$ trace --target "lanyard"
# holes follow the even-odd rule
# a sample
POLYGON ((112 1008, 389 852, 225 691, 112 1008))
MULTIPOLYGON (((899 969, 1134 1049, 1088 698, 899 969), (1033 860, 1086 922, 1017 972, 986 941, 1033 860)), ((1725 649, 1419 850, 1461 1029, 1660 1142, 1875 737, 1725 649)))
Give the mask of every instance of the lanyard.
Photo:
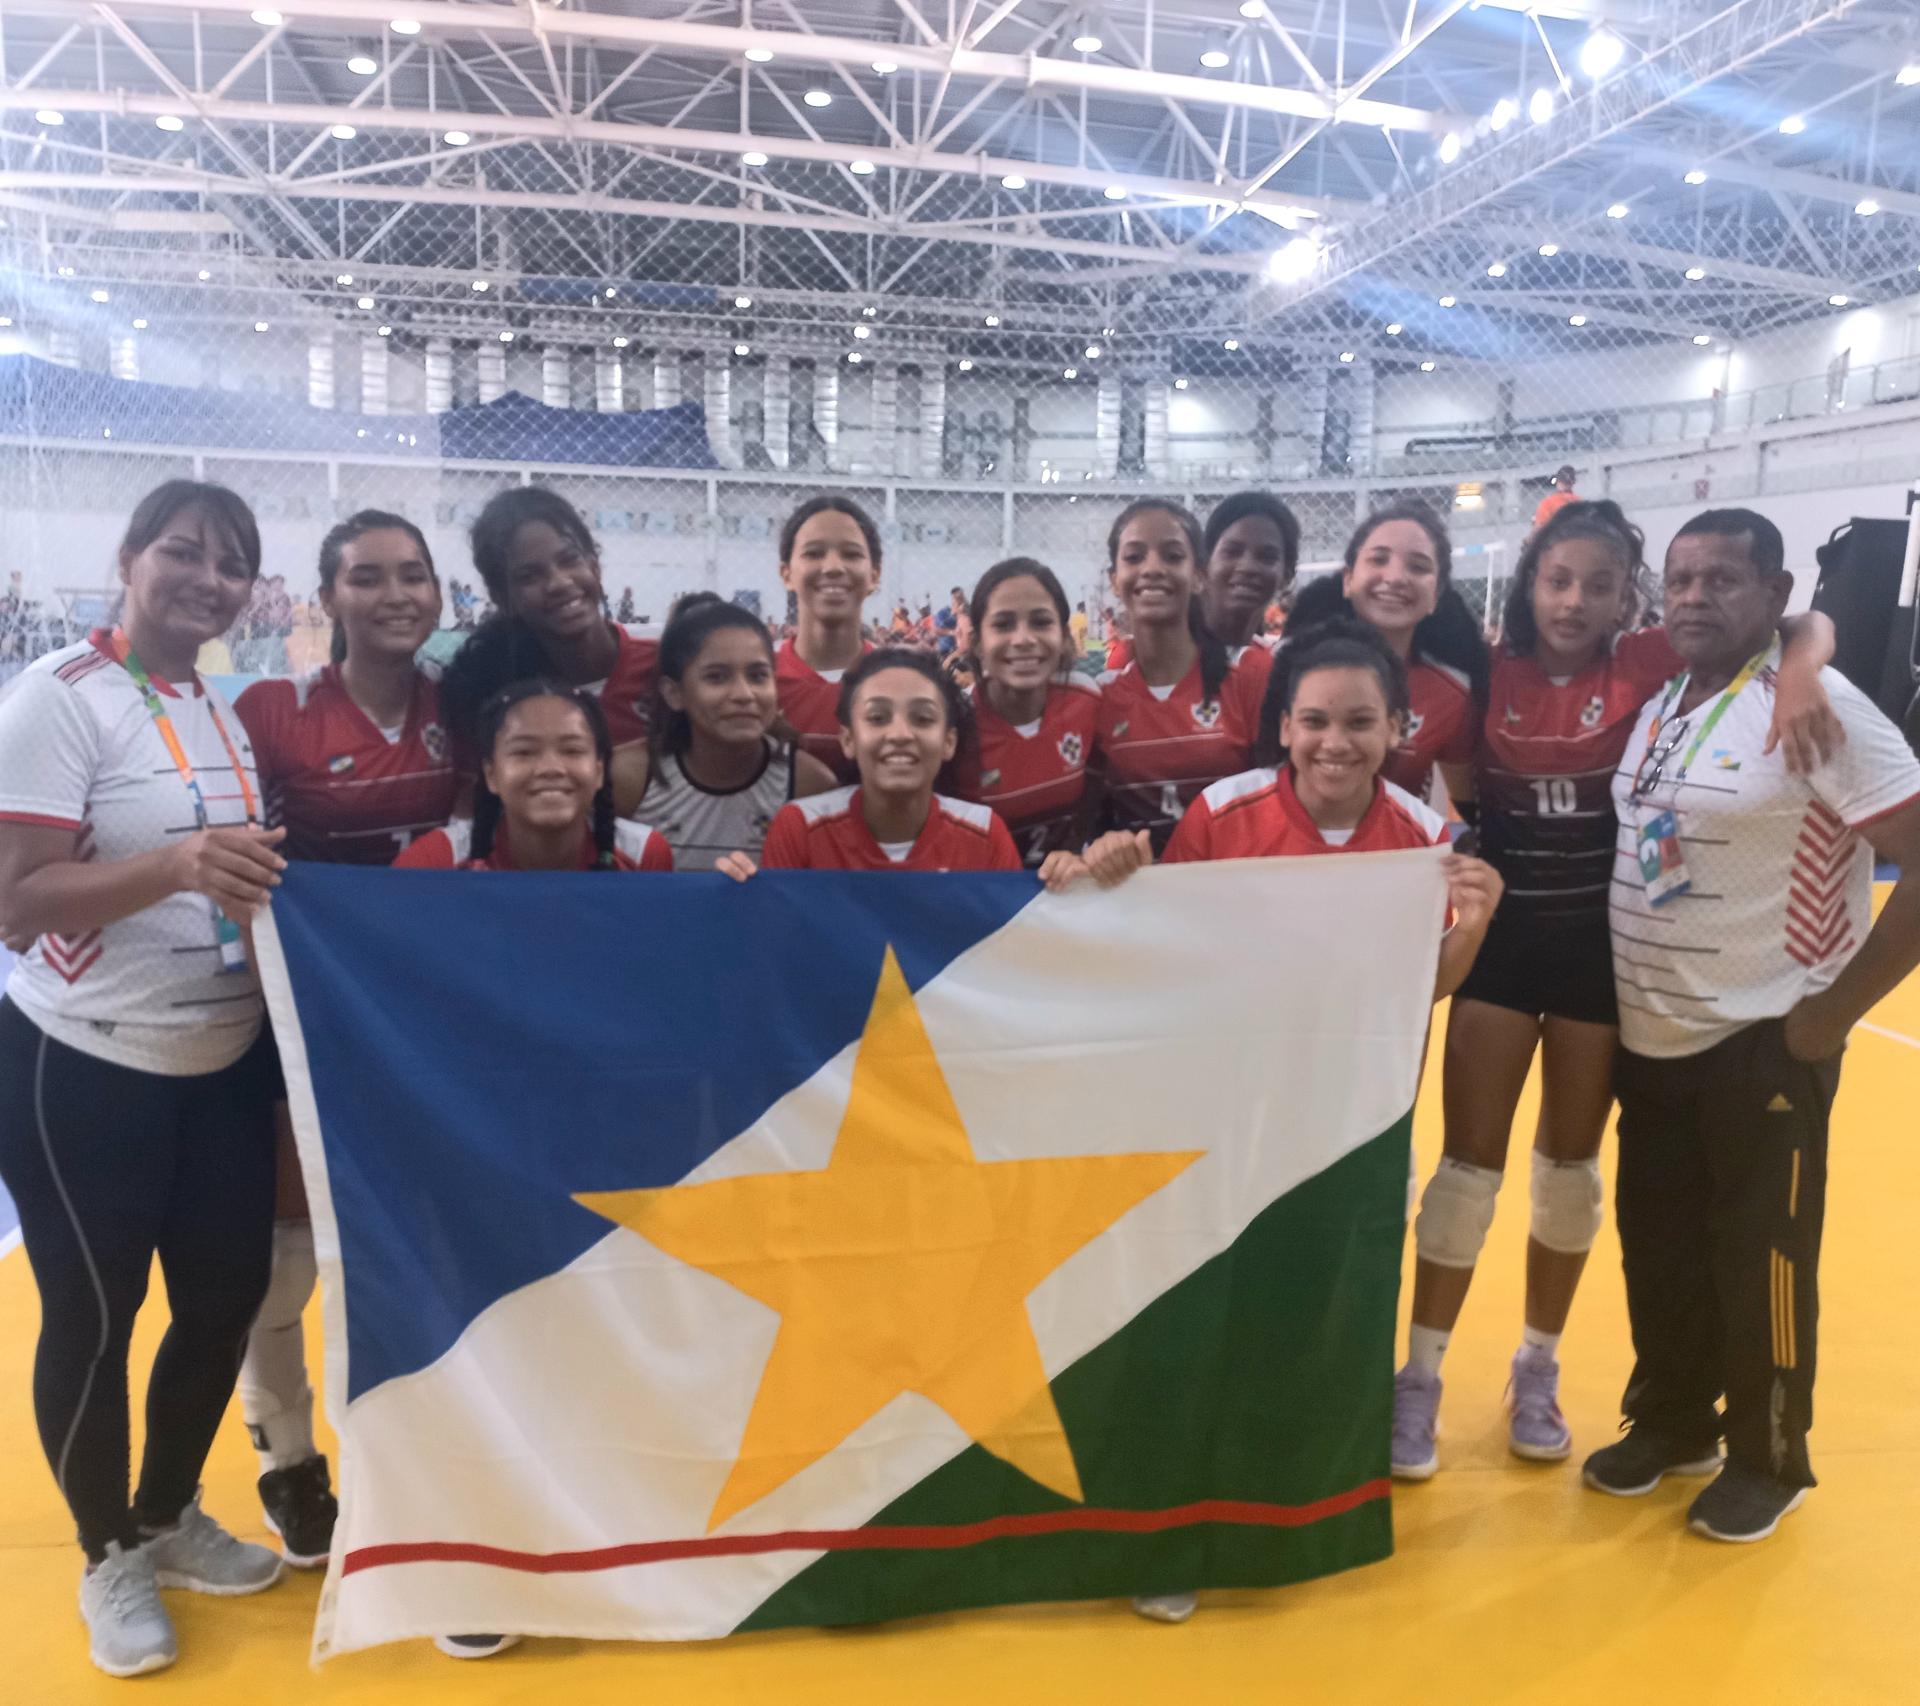
MULTIPOLYGON (((210 821, 200 783, 170 717, 142 663, 133 651, 124 631, 116 628, 110 639, 114 655, 130 675, 191 798, 197 828, 206 829, 210 821)), ((254 825, 258 816, 254 794, 235 746, 210 698, 207 705, 209 716, 227 754, 245 809, 247 824, 254 825)))
MULTIPOLYGON (((1766 663, 1772 650, 1770 645, 1749 660, 1733 678, 1711 710, 1688 746, 1676 773, 1675 782, 1683 781, 1702 746, 1734 700, 1766 663)), ((1679 678, 1657 712, 1648 734, 1647 754, 1651 755, 1669 711, 1683 698, 1691 674, 1679 678)))

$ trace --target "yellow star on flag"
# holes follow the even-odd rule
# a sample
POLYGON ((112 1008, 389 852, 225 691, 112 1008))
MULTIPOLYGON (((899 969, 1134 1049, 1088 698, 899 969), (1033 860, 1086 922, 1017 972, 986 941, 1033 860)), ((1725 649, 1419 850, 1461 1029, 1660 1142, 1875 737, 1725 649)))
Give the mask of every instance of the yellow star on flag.
POLYGON ((576 1200, 692 1266, 715 1275, 777 1312, 781 1321, 730 1473, 709 1516, 709 1532, 826 1455, 897 1396, 914 1392, 933 1402, 978 1443, 1063 1497, 1079 1500, 1082 1488, 1026 1307, 1028 1294, 1071 1255, 1199 1158, 1199 1151, 980 1161, 972 1146, 893 950, 889 946, 854 1065, 849 1100, 826 1168, 729 1178, 671 1187, 580 1194, 576 1200))

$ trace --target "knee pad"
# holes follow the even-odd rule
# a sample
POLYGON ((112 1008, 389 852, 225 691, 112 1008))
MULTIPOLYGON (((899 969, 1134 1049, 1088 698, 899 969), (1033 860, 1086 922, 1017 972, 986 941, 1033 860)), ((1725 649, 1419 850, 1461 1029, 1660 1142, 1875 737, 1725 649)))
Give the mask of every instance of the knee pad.
POLYGON ((316 1285, 317 1269, 312 1228, 309 1221, 276 1223, 273 1235, 273 1256, 270 1282, 256 1319, 256 1326, 269 1330, 298 1326, 316 1285))
POLYGON ((1495 1212, 1496 1200, 1503 1174, 1444 1156, 1423 1195, 1415 1226, 1416 1251, 1421 1258, 1443 1267, 1469 1269, 1475 1266, 1495 1212))
POLYGON ((1592 1247, 1604 1221, 1604 1189, 1598 1160, 1559 1162, 1534 1151, 1531 1176, 1532 1238, 1545 1249, 1564 1254, 1584 1254, 1592 1247))

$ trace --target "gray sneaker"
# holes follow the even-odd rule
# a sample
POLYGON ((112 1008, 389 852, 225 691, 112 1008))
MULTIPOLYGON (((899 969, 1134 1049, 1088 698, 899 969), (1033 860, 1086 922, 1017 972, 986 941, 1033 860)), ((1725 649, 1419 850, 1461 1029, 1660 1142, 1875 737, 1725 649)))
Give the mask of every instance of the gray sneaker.
POLYGON ((86 1568, 81 1580, 78 1606, 89 1630, 91 1662, 111 1677, 125 1678, 165 1668, 175 1662, 179 1652, 172 1622, 158 1595, 154 1564, 147 1548, 126 1549, 110 1541, 104 1561, 86 1568))
POLYGON ((1571 1434, 1557 1401, 1559 1367, 1556 1359, 1524 1348, 1515 1354, 1511 1367, 1509 1444, 1512 1454, 1531 1461, 1561 1462, 1571 1454, 1571 1434))
POLYGON ((283 1560, 278 1551, 236 1539, 202 1510, 198 1493, 174 1525, 151 1536, 142 1550, 149 1555, 159 1587, 182 1588, 211 1595, 234 1596, 259 1592, 274 1585, 282 1574, 283 1560))
POLYGON ((1146 1619, 1168 1624, 1180 1624, 1192 1617, 1198 1606, 1197 1594, 1189 1592, 1176 1594, 1136 1596, 1131 1601, 1132 1610, 1138 1615, 1146 1619))

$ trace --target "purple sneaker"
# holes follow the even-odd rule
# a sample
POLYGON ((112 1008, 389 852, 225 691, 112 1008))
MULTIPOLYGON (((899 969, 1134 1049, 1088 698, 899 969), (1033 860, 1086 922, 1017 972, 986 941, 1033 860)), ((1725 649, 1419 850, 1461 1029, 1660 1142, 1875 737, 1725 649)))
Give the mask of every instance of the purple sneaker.
POLYGON ((1559 1462, 1571 1455, 1572 1437, 1557 1402, 1558 1362, 1550 1356, 1542 1356, 1523 1347, 1513 1358, 1509 1383, 1510 1405, 1509 1443, 1512 1454, 1531 1461, 1559 1462))
POLYGON ((1409 1363, 1395 1377, 1390 1471, 1395 1479, 1420 1482, 1432 1477, 1437 1469, 1437 1412, 1443 1384, 1438 1374, 1409 1363))

